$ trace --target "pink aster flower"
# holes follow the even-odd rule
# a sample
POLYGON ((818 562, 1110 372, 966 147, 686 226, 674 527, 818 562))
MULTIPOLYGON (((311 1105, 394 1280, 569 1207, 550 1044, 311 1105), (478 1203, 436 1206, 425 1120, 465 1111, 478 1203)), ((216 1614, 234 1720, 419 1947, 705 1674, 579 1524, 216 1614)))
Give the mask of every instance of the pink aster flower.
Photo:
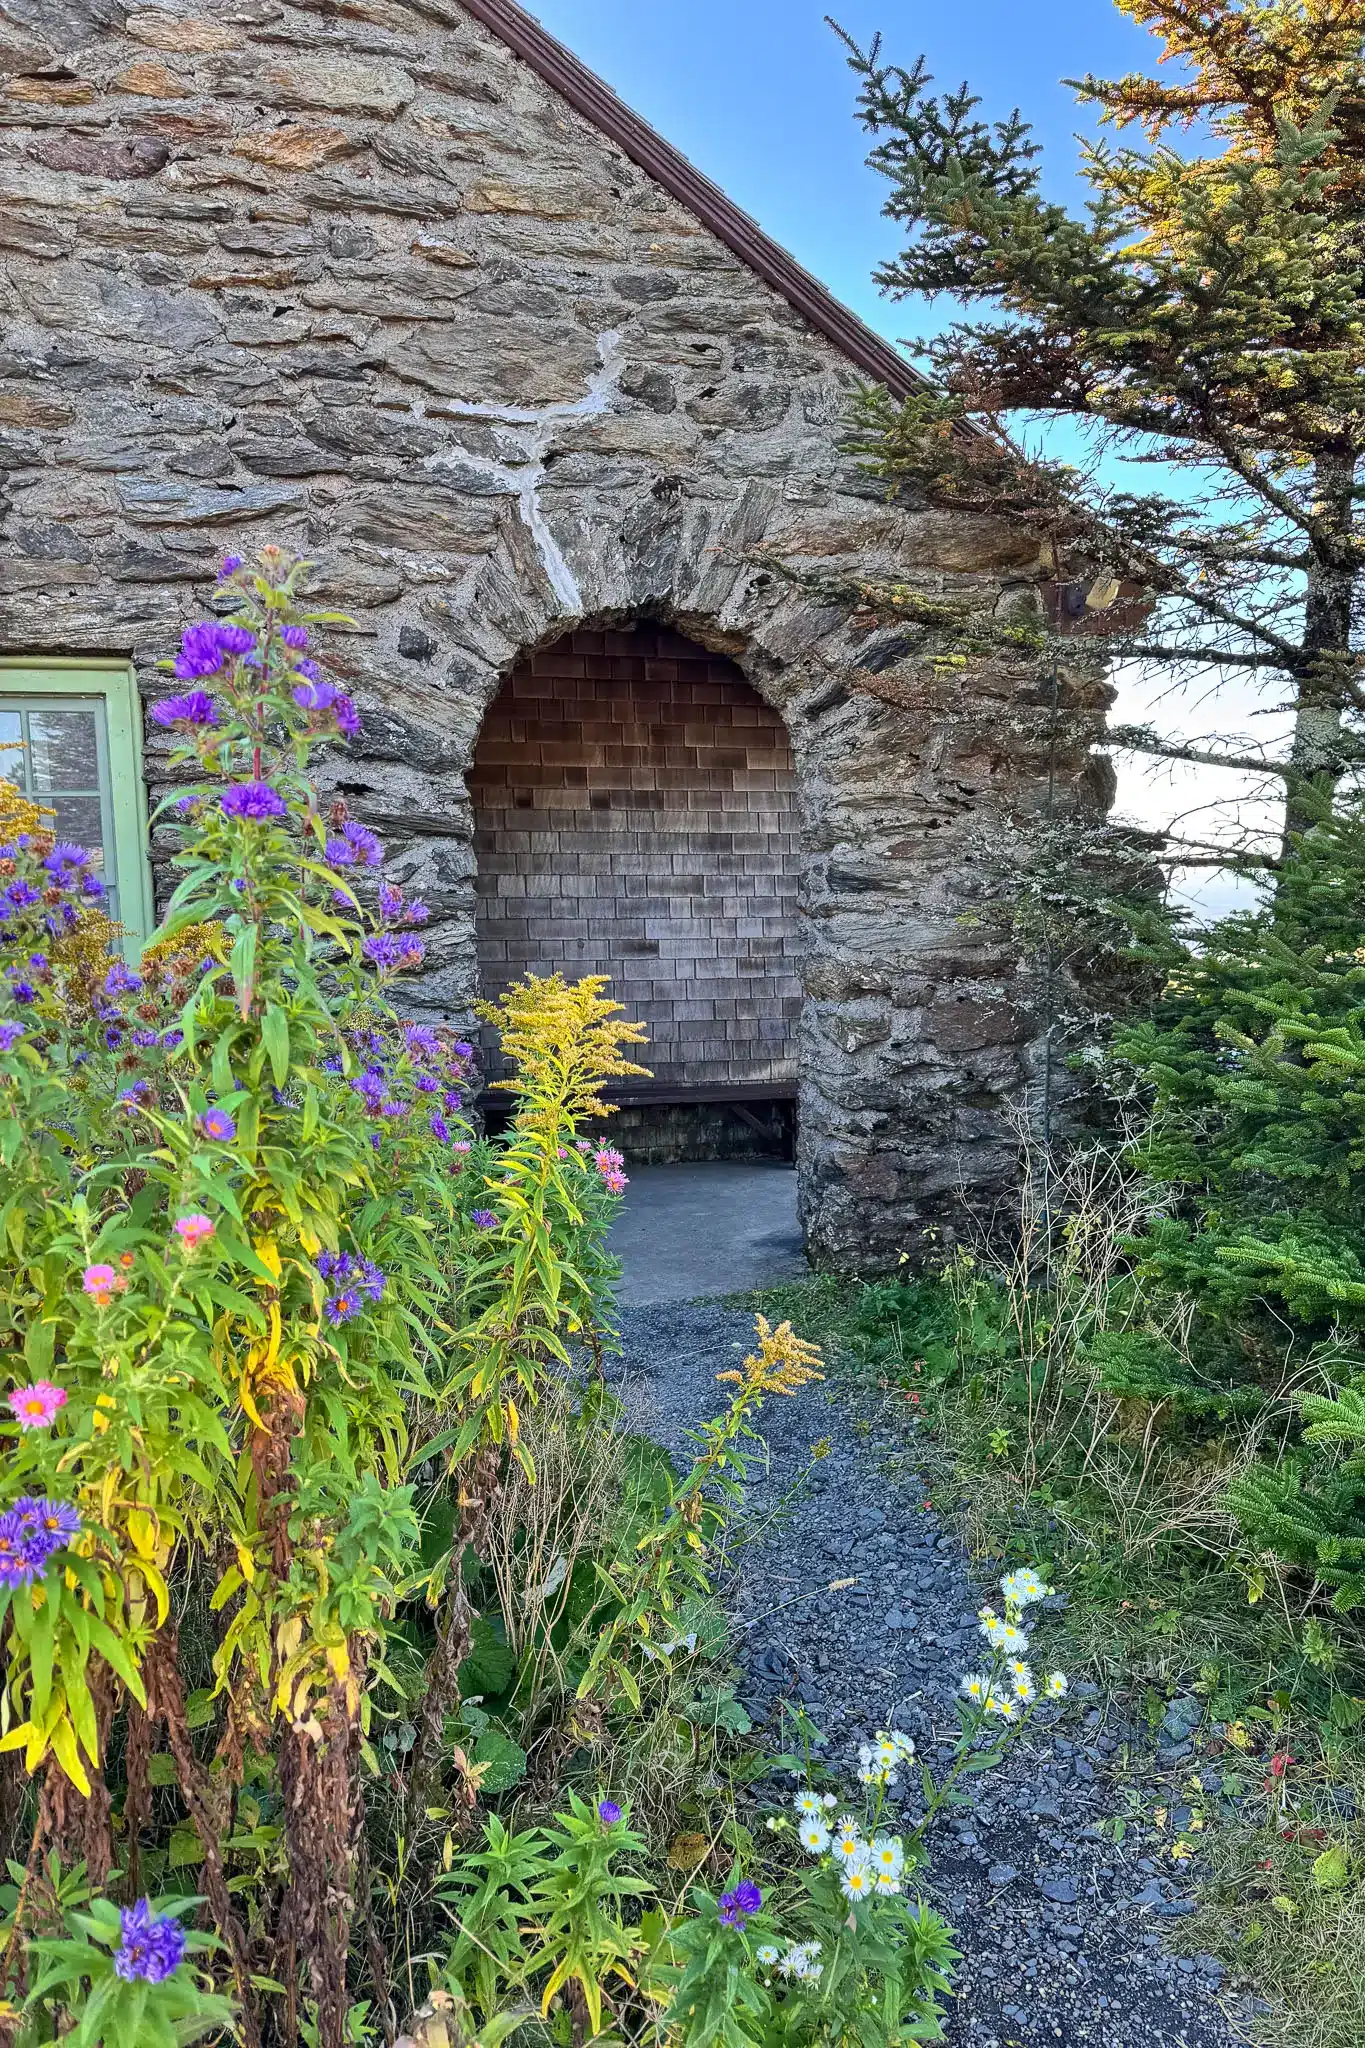
POLYGON ((66 1390, 44 1379, 26 1387, 12 1390, 7 1398, 22 1430, 51 1427, 58 1412, 68 1399, 66 1390))
POLYGON ((128 1282, 110 1265, 101 1263, 91 1265, 84 1269, 82 1280, 84 1290, 94 1301, 97 1306, 103 1308, 111 1304, 114 1294, 125 1290, 128 1282))
POLYGON ((215 1235, 215 1225, 212 1219, 201 1213, 194 1213, 176 1219, 173 1226, 175 1232, 180 1238, 186 1254, 192 1254, 215 1235))

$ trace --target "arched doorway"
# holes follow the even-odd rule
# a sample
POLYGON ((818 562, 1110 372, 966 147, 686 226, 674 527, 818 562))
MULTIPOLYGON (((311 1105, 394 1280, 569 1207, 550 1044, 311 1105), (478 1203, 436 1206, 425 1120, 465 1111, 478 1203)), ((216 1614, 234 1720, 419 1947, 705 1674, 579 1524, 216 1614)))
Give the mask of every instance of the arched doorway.
POLYGON ((730 1156, 789 1144, 801 1002, 797 893, 799 828, 796 776, 786 727, 732 663, 661 625, 573 631, 510 671, 485 716, 470 777, 477 873, 477 947, 482 990, 492 996, 526 972, 605 973, 618 1000, 648 1028, 651 1083, 629 1088, 629 1144, 636 1157, 730 1156))

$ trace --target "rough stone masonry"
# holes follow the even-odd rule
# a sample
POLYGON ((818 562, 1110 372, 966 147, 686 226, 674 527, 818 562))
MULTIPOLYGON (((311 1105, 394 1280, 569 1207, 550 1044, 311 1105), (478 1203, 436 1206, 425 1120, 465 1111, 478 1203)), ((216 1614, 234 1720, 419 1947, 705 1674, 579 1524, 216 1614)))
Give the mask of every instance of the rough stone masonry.
POLYGON ((1053 692, 1040 666, 994 659, 944 677, 895 638, 771 566, 836 578, 885 577, 1017 608, 1054 569, 1036 538, 999 520, 886 503, 839 448, 841 411, 860 374, 855 360, 701 218, 487 25, 511 0, 197 0, 127 8, 117 0, 0 0, 3 512, 0 645, 17 653, 129 655, 150 694, 164 686, 152 667, 204 605, 221 552, 272 538, 317 558, 320 591, 357 621, 327 654, 364 709, 364 740, 331 770, 355 814, 387 833, 397 874, 433 905, 430 969, 411 1001, 425 1013, 463 1020, 477 988, 475 824, 466 782, 486 712, 510 674, 570 634, 656 625, 730 661, 787 728, 797 784, 799 929, 780 971, 805 991, 789 1070, 799 1073, 802 1212, 816 1259, 869 1271, 999 1192, 1014 1170, 1001 1108, 1036 1068, 1041 1026, 1023 1007, 1018 962, 960 921, 995 880, 979 854, 983 830, 1045 802, 1092 809, 1106 800, 1094 754, 1106 691, 1078 671, 1053 692))

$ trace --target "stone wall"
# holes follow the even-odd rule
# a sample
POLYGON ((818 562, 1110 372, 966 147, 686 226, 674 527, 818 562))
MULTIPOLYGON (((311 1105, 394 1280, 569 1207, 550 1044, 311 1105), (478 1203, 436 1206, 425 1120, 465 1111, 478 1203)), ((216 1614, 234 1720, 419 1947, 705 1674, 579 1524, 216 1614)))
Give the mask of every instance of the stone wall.
POLYGON ((781 722, 732 663, 661 627, 630 630, 572 633, 514 669, 488 710, 469 780, 475 820, 478 961, 484 993, 494 994, 527 972, 609 975, 613 994, 650 1032, 643 1054, 660 1092, 794 1085, 801 995, 797 906, 799 823, 791 746, 781 722))
POLYGON ((945 676, 900 638, 775 569, 776 560, 819 578, 880 575, 1017 609, 1054 566, 1039 540, 1000 521, 883 504, 838 445, 840 412, 857 378, 845 359, 689 213, 449 0, 237 0, 125 7, 120 0, 0 0, 0 455, 4 479, 0 638, 9 650, 129 654, 144 681, 208 598, 218 555, 271 537, 317 558, 319 590, 355 617, 328 657, 365 709, 364 742, 332 772, 356 813, 388 833, 398 874, 434 906, 430 973, 412 1000, 431 1014, 464 1016, 476 986, 472 817, 464 780, 486 707, 516 664, 573 628, 657 620, 734 661, 789 731, 804 811, 801 1163, 804 1216, 817 1257, 869 1269, 994 1196, 1014 1171, 999 1109, 1036 1062, 1040 1028, 1020 1004, 1017 962, 961 922, 997 883, 979 848, 1014 813, 1104 800, 1089 754, 1106 693, 1080 674, 1053 691, 1031 664, 982 660, 945 676))

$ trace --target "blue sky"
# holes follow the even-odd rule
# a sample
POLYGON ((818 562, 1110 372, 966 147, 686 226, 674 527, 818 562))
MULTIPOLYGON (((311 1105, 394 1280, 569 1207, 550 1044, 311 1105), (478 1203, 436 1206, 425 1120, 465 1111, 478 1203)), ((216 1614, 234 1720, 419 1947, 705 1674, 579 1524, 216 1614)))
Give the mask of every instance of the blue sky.
MULTIPOLYGON (((532 0, 536 16, 873 327, 894 339, 925 330, 926 308, 886 301, 870 282, 874 266, 897 248, 896 226, 880 217, 886 183, 865 168, 866 139, 852 117, 856 86, 818 0, 532 0)), ((1045 146, 1045 181, 1055 197, 1077 197, 1075 133, 1092 121, 1059 79, 1091 70, 1103 75, 1145 66, 1153 43, 1104 0, 1054 0, 1044 8, 977 0, 930 8, 903 0, 847 0, 829 9, 861 44, 881 28, 888 57, 908 63, 924 51, 940 87, 970 79, 992 117, 1021 104, 1045 146)))

